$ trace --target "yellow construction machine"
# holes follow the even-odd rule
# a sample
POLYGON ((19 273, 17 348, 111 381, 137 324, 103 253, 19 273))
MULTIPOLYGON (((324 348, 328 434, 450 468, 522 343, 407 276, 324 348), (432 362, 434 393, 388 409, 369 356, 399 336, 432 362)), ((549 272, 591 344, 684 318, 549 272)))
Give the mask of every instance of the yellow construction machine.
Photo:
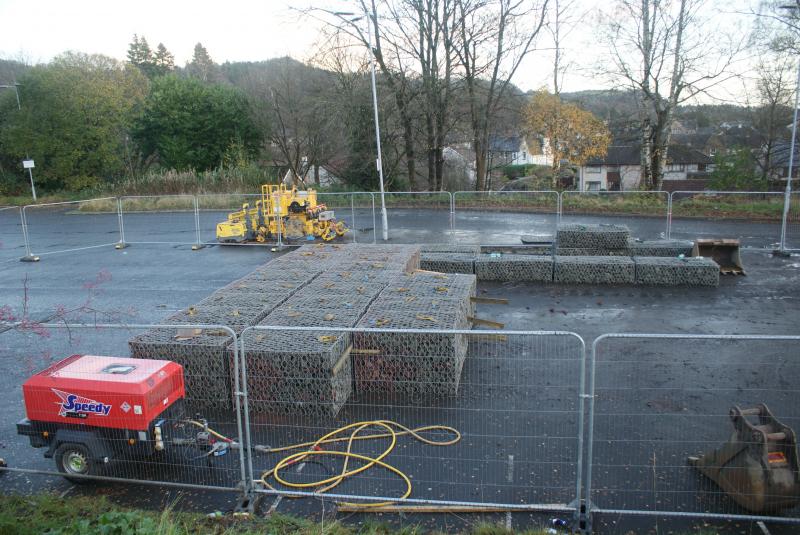
POLYGON ((312 189, 298 191, 295 186, 290 189, 282 185, 262 185, 260 198, 253 207, 245 202, 241 210, 228 214, 227 219, 217 224, 216 235, 220 243, 239 243, 251 241, 262 243, 279 236, 284 240, 292 240, 320 238, 325 241, 330 241, 345 234, 348 230, 344 221, 336 221, 333 210, 327 210, 326 205, 317 203, 317 192, 312 189))

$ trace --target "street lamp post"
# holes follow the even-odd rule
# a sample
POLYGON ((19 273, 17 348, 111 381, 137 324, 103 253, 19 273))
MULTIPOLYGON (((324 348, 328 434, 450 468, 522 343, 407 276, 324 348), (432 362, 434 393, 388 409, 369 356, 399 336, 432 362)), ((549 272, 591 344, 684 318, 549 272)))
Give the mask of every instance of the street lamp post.
MULTIPOLYGON (((24 169, 27 169, 29 176, 31 185, 32 197, 35 203, 37 199, 34 182, 33 176, 32 175, 33 161, 29 158, 26 152, 26 158, 23 163, 24 169)), ((6 89, 13 88, 15 92, 16 100, 18 107, 18 111, 21 112, 21 105, 18 88, 19 84, 16 83, 12 85, 0 85, 0 88, 6 89)))
MULTIPOLYGON (((380 135, 379 118, 376 83, 376 71, 375 64, 376 60, 372 43, 372 23, 378 19, 373 19, 372 15, 365 12, 368 25, 368 45, 370 57, 371 73, 371 85, 373 105, 376 140, 377 155, 376 164, 379 176, 379 184, 381 208, 382 234, 382 240, 388 241, 388 220, 385 202, 385 196, 380 135)), ((341 17, 354 15, 354 13, 348 12, 333 12, 334 15, 341 17)), ((363 17, 358 17, 350 20, 354 23, 363 17)))
MULTIPOLYGON (((787 184, 786 184, 779 249, 779 253, 786 254, 786 232, 789 212, 791 207, 792 177, 792 172, 794 163, 798 117, 798 107, 800 96, 800 60, 798 64, 797 80, 795 88, 795 96, 791 140, 788 168, 787 184)), ((800 9, 800 2, 796 5, 788 5, 780 6, 781 9, 785 9, 796 12, 800 9)))
POLYGON ((798 107, 800 95, 800 60, 798 66, 797 80, 795 90, 795 95, 793 119, 790 149, 788 167, 788 173, 785 193, 780 242, 780 253, 786 253, 786 230, 791 203, 792 181, 792 172, 794 163, 798 117, 798 107))

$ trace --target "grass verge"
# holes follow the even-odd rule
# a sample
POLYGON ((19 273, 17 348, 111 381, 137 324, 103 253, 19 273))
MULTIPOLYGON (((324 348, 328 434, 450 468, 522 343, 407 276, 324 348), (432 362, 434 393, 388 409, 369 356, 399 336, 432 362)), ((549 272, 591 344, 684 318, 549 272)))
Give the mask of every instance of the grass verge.
MULTIPOLYGON (((252 535, 259 534, 282 535, 323 535, 322 524, 300 518, 274 513, 265 518, 257 517, 239 519, 230 517, 210 518, 202 514, 177 511, 174 507, 168 507, 162 511, 147 511, 116 506, 105 497, 73 496, 62 498, 55 494, 42 493, 30 496, 16 495, 0 495, 0 533, 7 535, 75 535, 108 534, 188 535, 201 534, 228 535, 252 535)), ((368 522, 360 526, 350 526, 337 522, 325 522, 324 535, 415 535, 424 531, 414 525, 396 528, 384 523, 368 522)), ((528 535, 544 535, 546 530, 516 532, 495 524, 481 523, 463 533, 470 535, 513 535, 517 533, 528 535)))

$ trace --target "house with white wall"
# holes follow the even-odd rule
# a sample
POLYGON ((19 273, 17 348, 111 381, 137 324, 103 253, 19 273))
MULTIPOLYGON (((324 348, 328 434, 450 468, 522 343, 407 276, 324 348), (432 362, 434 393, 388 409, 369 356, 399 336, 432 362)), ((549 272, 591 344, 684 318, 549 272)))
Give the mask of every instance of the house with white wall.
MULTIPOLYGON (((638 145, 611 145, 605 157, 592 159, 579 168, 579 190, 584 191, 614 191, 637 190, 641 179, 641 169, 640 150, 638 145)), ((667 160, 664 170, 664 181, 682 181, 708 177, 713 162, 710 157, 695 149, 680 145, 670 145, 667 152, 667 160)))
POLYGON ((537 136, 492 136, 489 141, 489 148, 488 153, 490 170, 509 165, 545 165, 549 166, 553 164, 553 155, 548 138, 537 136))

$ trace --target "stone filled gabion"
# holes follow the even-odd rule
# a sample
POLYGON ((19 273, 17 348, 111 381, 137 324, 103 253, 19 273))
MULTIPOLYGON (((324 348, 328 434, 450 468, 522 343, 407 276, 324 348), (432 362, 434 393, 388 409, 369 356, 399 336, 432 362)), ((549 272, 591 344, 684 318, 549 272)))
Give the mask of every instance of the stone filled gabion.
POLYGON ((261 321, 260 325, 282 326, 317 327, 321 328, 330 327, 354 327, 367 308, 367 303, 359 308, 341 308, 333 310, 316 308, 296 308, 291 302, 275 309, 261 321))
POLYGON ((422 253, 420 260, 420 269, 445 273, 464 273, 469 274, 474 273, 474 263, 477 255, 473 253, 422 253))
POLYGON ((629 255, 634 257, 638 256, 647 257, 677 257, 682 254, 686 256, 690 256, 695 242, 688 240, 631 240, 628 246, 629 255))
POLYGON ((352 335, 348 332, 328 331, 255 330, 245 333, 243 340, 247 370, 247 380, 249 408, 253 412, 306 418, 314 420, 334 418, 350 396, 352 389, 352 365, 350 356, 352 335))
POLYGON ((719 285, 719 265, 709 258, 699 257, 677 258, 655 257, 640 257, 633 257, 636 267, 636 283, 643 285, 663 285, 676 286, 680 285, 693 286, 711 286, 715 287, 719 285))
MULTIPOLYGON (((195 305, 177 312, 165 321, 170 324, 221 324, 231 326, 238 335, 252 325, 313 328, 309 330, 249 331, 245 332, 251 405, 254 411, 319 418, 335 416, 352 391, 351 333, 330 329, 353 328, 383 291, 400 279, 413 289, 413 300, 419 299, 426 312, 407 313, 406 322, 430 328, 430 321, 467 328, 465 317, 474 312, 473 303, 460 297, 476 294, 474 276, 430 274, 418 279, 409 274, 419 268, 420 252, 419 246, 399 245, 388 246, 336 244, 304 246, 264 264, 246 276, 218 290, 195 305)), ((187 401, 192 410, 227 409, 232 408, 234 339, 225 331, 187 328, 166 332, 154 329, 129 340, 131 351, 135 358, 161 358, 179 362, 186 370, 187 401)), ((443 357, 446 364, 425 364, 432 370, 448 367, 446 390, 456 388, 465 350, 451 338, 443 346, 434 344, 435 338, 430 338, 417 350, 422 355, 441 347, 450 347, 443 357)), ((407 303, 392 305, 401 310, 407 303)))
POLYGON ((597 225, 563 224, 558 226, 556 243, 559 248, 595 249, 614 250, 626 249, 630 236, 630 232, 628 228, 622 225, 601 224, 597 225))
POLYGON ((635 280, 635 265, 632 259, 628 257, 610 256, 556 256, 554 267, 554 281, 559 283, 580 284, 633 284, 635 280))
POLYGON ((464 254, 477 255, 481 253, 481 249, 480 245, 462 245, 440 244, 427 244, 419 246, 421 254, 430 253, 449 253, 464 254))
POLYGON ((630 256, 628 249, 595 249, 573 248, 556 248, 556 255, 563 256, 630 256))
POLYGON ((511 254, 502 256, 482 255, 475 261, 475 272, 478 280, 501 281, 528 281, 551 282, 553 278, 553 258, 549 256, 529 255, 519 255, 511 254))
MULTIPOLYGON (((457 394, 462 369, 468 346, 467 336, 450 332, 418 333, 381 332, 376 333, 356 330, 353 338, 355 389, 360 393, 391 393, 413 396, 451 396, 457 394)), ((474 295, 474 275, 449 275, 451 284, 441 296, 427 294, 447 281, 432 276, 420 278, 415 275, 402 278, 402 284, 389 287, 377 297, 357 324, 357 328, 374 329, 465 330, 470 328, 468 317, 472 304, 470 297, 474 295)))
POLYGON ((227 331, 218 329, 179 329, 153 329, 129 339, 129 347, 132 358, 170 360, 183 366, 187 407, 189 411, 216 409, 228 409, 232 408, 231 397, 228 347, 233 339, 227 331))

